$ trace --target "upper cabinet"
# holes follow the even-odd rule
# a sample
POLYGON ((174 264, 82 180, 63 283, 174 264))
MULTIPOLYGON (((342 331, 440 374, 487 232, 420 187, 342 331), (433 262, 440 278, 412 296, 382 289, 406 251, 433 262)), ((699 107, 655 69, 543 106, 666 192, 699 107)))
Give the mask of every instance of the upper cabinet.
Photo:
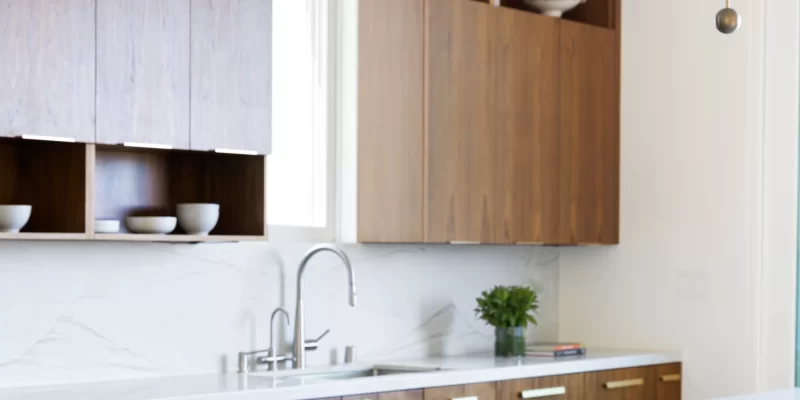
POLYGON ((590 9, 584 4, 561 20, 519 9, 513 0, 497 7, 484 2, 465 0, 365 0, 360 2, 359 65, 359 123, 358 234, 360 242, 397 242, 576 245, 618 243, 619 207, 619 0, 594 0, 590 9))
POLYGON ((557 201, 550 194, 558 191, 556 153, 545 151, 558 143, 558 102, 547 99, 558 99, 558 57, 558 28, 556 19, 505 8, 495 8, 473 1, 446 0, 428 2, 428 41, 426 62, 427 80, 426 160, 426 241, 431 242, 466 242, 499 243, 540 242, 557 228, 557 201))
POLYGON ((191 5, 191 134, 190 139, 191 149, 204 151, 213 150, 245 152, 268 154, 271 148, 271 69, 272 13, 271 0, 192 0, 191 5))
POLYGON ((50 136, 85 142, 93 142, 95 135, 95 102, 94 98, 95 78, 95 0, 0 0, 0 94, 0 136, 18 136, 25 135, 50 136))
POLYGON ((423 22, 424 0, 364 0, 359 3, 359 16, 358 155, 358 242, 404 243, 419 243, 423 241, 423 103, 423 22))
POLYGON ((189 84, 190 0, 97 0, 97 143, 116 144, 132 142, 148 145, 158 145, 181 149, 190 149, 189 114, 189 84))

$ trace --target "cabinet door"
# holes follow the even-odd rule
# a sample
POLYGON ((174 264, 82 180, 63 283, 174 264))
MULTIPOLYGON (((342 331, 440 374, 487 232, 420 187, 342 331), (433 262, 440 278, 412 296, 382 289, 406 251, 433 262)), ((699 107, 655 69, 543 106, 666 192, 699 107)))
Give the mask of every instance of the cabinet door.
POLYGON ((671 364, 660 365, 656 367, 656 400, 680 400, 681 398, 682 387, 681 380, 681 363, 675 363, 671 364))
POLYGON ((347 396, 343 397, 343 400, 423 400, 423 390, 419 389, 417 390, 413 390, 381 393, 375 394, 369 394, 353 396, 347 396))
POLYGON ((594 372, 585 374, 585 382, 586 400, 631 400, 654 399, 656 394, 655 383, 655 367, 640 367, 594 372))
POLYGON ((177 149, 189 149, 189 71, 190 0, 97 0, 97 142, 111 144, 130 142, 167 145, 177 149))
POLYGON ((423 63, 423 0, 369 0, 359 2, 358 131, 358 242, 394 243, 423 243, 423 71, 420 67, 423 63))
POLYGON ((81 142, 93 142, 95 134, 94 114, 95 62, 95 0, 0 0, 0 81, 0 136, 40 135, 72 138, 81 142))
POLYGON ((191 6, 191 149, 196 150, 207 150, 220 149, 254 151, 260 154, 269 154, 271 147, 271 83, 272 0, 192 0, 191 6))
POLYGON ((572 375, 566 375, 536 378, 505 381, 497 382, 497 400, 536 399, 540 398, 547 399, 572 400, 584 400, 583 374, 574 374, 572 375))
POLYGON ((458 400, 468 398, 474 400, 496 400, 496 386, 494 382, 488 382, 486 383, 480 383, 464 385, 430 388, 424 389, 424 400, 458 400))
POLYGON ((619 37, 616 31, 570 21, 561 20, 561 36, 560 139, 560 170, 561 178, 560 243, 567 244, 595 243, 606 244, 615 244, 619 242, 619 156, 620 152, 619 95, 620 88, 619 73, 619 37))
POLYGON ((488 243, 508 243, 543 240, 544 232, 556 231, 556 215, 548 210, 556 205, 557 179, 554 154, 549 149, 557 138, 557 59, 547 55, 555 53, 558 43, 557 20, 530 13, 494 7, 484 3, 457 0, 427 1, 428 41, 426 63, 427 78, 426 175, 426 242, 466 241, 488 243))

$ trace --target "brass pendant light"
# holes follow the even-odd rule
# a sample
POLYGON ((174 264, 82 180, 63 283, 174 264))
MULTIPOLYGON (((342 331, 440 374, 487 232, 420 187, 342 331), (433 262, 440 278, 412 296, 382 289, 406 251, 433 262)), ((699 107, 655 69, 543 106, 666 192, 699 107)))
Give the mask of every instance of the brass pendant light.
POLYGON ((736 31, 741 24, 741 18, 737 11, 730 7, 730 0, 726 0, 726 7, 718 12, 716 16, 716 26, 719 32, 726 34, 730 34, 736 31))

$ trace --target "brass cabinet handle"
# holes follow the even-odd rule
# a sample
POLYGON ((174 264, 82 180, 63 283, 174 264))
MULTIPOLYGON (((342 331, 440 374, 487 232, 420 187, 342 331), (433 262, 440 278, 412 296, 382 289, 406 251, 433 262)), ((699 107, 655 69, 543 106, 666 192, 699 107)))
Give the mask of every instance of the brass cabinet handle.
POLYGON ((450 400, 478 400, 480 399, 476 396, 467 396, 469 397, 463 397, 453 398, 450 400))
POLYGON ((664 382, 677 382, 681 380, 681 374, 671 374, 667 375, 662 375, 660 379, 664 382))
POLYGON ((607 389, 615 389, 624 388, 643 385, 645 380, 641 378, 636 379, 631 379, 627 380, 615 381, 606 382, 603 386, 607 389))
POLYGON ((562 386, 558 387, 552 387, 548 388, 536 389, 525 390, 521 392, 521 398, 524 399, 538 398, 551 396, 562 395, 566 394, 566 388, 562 386))

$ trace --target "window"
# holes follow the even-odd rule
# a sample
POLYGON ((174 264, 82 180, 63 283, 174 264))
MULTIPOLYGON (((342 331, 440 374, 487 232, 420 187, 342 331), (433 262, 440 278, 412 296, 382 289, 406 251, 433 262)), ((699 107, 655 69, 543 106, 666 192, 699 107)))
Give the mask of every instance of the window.
POLYGON ((272 154, 267 157, 267 213, 270 241, 332 240, 334 236, 334 206, 335 110, 335 102, 330 100, 334 94, 335 70, 336 34, 332 34, 335 23, 335 2, 314 0, 279 0, 273 2, 273 75, 272 154))

